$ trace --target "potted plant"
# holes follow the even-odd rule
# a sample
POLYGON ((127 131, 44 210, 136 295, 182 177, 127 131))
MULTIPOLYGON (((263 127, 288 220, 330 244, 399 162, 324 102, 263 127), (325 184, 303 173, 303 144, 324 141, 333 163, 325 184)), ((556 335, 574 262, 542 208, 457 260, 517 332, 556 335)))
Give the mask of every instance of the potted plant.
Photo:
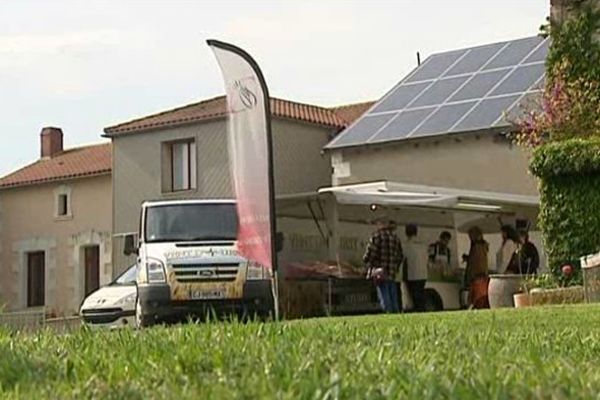
MULTIPOLYGON (((572 267, 567 265, 563 267, 563 275, 558 278, 551 274, 542 274, 525 278, 522 285, 520 294, 525 296, 518 296, 520 301, 528 301, 528 305, 534 306, 539 305, 568 304, 581 303, 584 299, 582 286, 578 285, 569 286, 572 272, 572 267)), ((517 299, 515 296, 515 305, 518 307, 524 304, 517 305, 517 299)))

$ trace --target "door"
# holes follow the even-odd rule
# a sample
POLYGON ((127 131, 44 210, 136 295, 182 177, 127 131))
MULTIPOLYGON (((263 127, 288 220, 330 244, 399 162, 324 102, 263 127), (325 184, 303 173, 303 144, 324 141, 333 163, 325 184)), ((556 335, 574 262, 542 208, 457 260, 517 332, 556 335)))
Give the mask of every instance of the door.
POLYGON ((27 307, 37 307, 45 305, 45 253, 42 251, 38 252, 27 253, 27 307))
POLYGON ((84 248, 84 257, 85 279, 85 297, 99 288, 99 246, 90 246, 84 248))

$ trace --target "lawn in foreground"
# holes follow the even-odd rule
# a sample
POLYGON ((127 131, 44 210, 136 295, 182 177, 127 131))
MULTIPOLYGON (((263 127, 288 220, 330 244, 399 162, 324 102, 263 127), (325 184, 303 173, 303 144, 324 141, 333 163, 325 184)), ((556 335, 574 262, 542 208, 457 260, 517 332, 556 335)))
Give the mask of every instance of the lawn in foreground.
POLYGON ((442 313, 415 315, 397 315, 320 319, 263 324, 245 324, 226 323, 153 328, 143 331, 123 330, 110 332, 82 330, 70 335, 60 336, 47 332, 31 336, 0 333, 0 397, 29 399, 86 398, 140 399, 157 398, 294 398, 473 398, 596 398, 600 392, 600 374, 597 367, 600 356, 600 306, 576 306, 514 310, 442 313))

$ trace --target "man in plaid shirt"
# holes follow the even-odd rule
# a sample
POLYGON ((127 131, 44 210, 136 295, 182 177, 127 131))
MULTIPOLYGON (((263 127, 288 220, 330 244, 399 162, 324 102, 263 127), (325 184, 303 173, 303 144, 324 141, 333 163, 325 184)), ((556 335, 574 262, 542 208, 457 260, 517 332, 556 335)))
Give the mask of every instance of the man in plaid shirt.
POLYGON ((399 294, 394 279, 395 275, 400 272, 400 265, 402 261, 402 249, 400 241, 393 228, 394 224, 390 219, 382 217, 375 221, 377 229, 373 234, 367 246, 363 261, 367 269, 367 277, 372 278, 375 282, 377 289, 378 298, 383 311, 388 312, 399 312, 399 303, 398 298, 399 294))

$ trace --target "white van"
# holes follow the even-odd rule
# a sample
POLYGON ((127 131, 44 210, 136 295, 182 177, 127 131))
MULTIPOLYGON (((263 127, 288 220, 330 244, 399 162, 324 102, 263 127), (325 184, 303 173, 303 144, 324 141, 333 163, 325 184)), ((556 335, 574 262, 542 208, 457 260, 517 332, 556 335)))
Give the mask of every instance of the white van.
POLYGON ((141 221, 139 234, 137 287, 138 293, 135 309, 136 324, 140 327, 148 326, 161 321, 178 320, 184 319, 190 315, 203 316, 210 314, 234 313, 240 315, 268 316, 273 310, 273 299, 270 273, 264 268, 239 256, 236 249, 236 240, 238 224, 235 200, 172 200, 143 202, 141 213, 141 221))

